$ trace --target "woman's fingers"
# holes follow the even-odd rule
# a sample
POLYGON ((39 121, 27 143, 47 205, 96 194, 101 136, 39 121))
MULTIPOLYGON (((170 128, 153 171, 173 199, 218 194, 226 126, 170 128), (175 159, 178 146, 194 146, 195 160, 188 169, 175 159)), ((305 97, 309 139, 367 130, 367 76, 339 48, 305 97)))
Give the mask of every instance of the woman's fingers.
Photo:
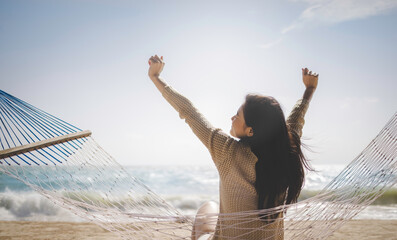
POLYGON ((155 55, 155 58, 160 62, 162 62, 162 59, 157 55, 155 55))
POLYGON ((156 56, 151 56, 151 58, 149 60, 153 63, 163 63, 163 57, 160 58, 158 55, 154 55, 156 56))
POLYGON ((319 74, 310 70, 307 68, 302 68, 302 71, 303 75, 308 75, 318 77, 319 74))
POLYGON ((152 56, 148 61, 149 65, 151 65, 153 63, 157 63, 161 62, 152 56))
POLYGON ((161 62, 159 60, 154 57, 151 57, 150 60, 153 64, 154 61, 154 63, 161 62))

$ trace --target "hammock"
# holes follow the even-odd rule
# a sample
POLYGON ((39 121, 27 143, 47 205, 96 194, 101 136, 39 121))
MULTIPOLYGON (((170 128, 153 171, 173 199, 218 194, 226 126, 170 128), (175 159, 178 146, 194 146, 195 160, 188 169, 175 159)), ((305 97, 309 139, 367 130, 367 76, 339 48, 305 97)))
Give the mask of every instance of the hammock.
MULTIPOLYGON (((153 192, 140 181, 132 176, 92 139, 90 131, 84 131, 0 90, 0 171, 23 182, 56 204, 87 220, 95 223, 106 229, 119 235, 121 239, 191 239, 194 216, 184 215, 153 192)), ((276 239, 284 237, 286 239, 325 239, 397 182, 397 112, 374 139, 351 163, 316 196, 298 203, 269 209, 225 214, 209 214, 198 216, 198 222, 207 226, 216 225, 218 217, 221 220, 216 227, 223 229, 222 239, 258 239, 253 236, 259 236, 263 239, 276 239), (228 235, 236 230, 239 235, 228 235), (261 217, 268 218, 262 221, 261 217)))

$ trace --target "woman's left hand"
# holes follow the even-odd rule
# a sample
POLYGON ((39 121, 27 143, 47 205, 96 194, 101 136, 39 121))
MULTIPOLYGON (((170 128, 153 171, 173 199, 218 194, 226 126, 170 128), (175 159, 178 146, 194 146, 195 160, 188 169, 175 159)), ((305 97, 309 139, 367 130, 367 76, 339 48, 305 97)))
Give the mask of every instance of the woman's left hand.
POLYGON ((311 71, 310 72, 308 68, 302 68, 302 74, 303 82, 307 89, 309 88, 313 88, 314 91, 317 87, 318 82, 319 74, 316 73, 311 71))
POLYGON ((306 89, 304 93, 303 98, 307 100, 308 101, 310 101, 317 87, 318 81, 318 76, 320 75, 311 71, 310 72, 308 68, 302 68, 302 72, 303 82, 306 87, 306 89))
POLYGON ((163 60, 163 57, 161 57, 161 58, 156 55, 150 58, 148 62, 150 66, 148 72, 148 74, 151 79, 159 77, 164 67, 165 63, 163 60))

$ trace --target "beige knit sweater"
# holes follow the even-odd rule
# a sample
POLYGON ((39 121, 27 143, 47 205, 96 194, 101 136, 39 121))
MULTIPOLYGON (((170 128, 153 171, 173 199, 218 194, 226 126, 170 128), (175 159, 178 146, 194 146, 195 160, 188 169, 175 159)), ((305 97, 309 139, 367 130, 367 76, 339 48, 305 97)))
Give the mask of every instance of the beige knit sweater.
MULTIPOLYGON (((165 99, 179 112, 180 118, 185 120, 195 134, 208 149, 219 173, 220 179, 219 196, 220 204, 220 215, 218 219, 216 230, 213 239, 283 239, 283 221, 278 221, 265 227, 262 221, 255 220, 248 223, 237 220, 226 219, 222 214, 233 213, 245 211, 256 210, 257 206, 258 196, 254 186, 256 177, 255 166, 257 158, 251 151, 247 145, 241 143, 218 128, 214 128, 198 110, 193 105, 188 99, 169 86, 166 86, 162 92, 165 99)), ((301 136, 302 130, 304 123, 304 116, 308 108, 309 102, 303 99, 297 102, 287 120, 287 126, 301 136)))

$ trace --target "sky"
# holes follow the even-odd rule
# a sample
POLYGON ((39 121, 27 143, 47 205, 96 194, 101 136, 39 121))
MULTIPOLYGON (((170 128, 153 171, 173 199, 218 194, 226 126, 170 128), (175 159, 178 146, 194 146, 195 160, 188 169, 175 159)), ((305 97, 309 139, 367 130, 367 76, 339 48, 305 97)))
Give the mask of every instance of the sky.
POLYGON ((311 148, 305 152, 312 164, 348 164, 367 146, 397 110, 397 81, 395 75, 397 56, 397 0, 348 0, 190 1, 186 0, 106 1, 83 0, 79 1, 40 1, 0 0, 0 89, 13 95, 84 130, 91 130, 96 141, 122 165, 213 165, 209 153, 178 114, 163 98, 148 77, 148 59, 155 54, 163 56, 166 63, 162 76, 168 84, 190 99, 214 126, 229 132, 233 116, 248 93, 258 93, 272 96, 279 100, 287 117, 297 99, 302 97, 304 90, 301 74, 301 67, 307 67, 320 74, 318 87, 305 118, 302 141, 311 148))

